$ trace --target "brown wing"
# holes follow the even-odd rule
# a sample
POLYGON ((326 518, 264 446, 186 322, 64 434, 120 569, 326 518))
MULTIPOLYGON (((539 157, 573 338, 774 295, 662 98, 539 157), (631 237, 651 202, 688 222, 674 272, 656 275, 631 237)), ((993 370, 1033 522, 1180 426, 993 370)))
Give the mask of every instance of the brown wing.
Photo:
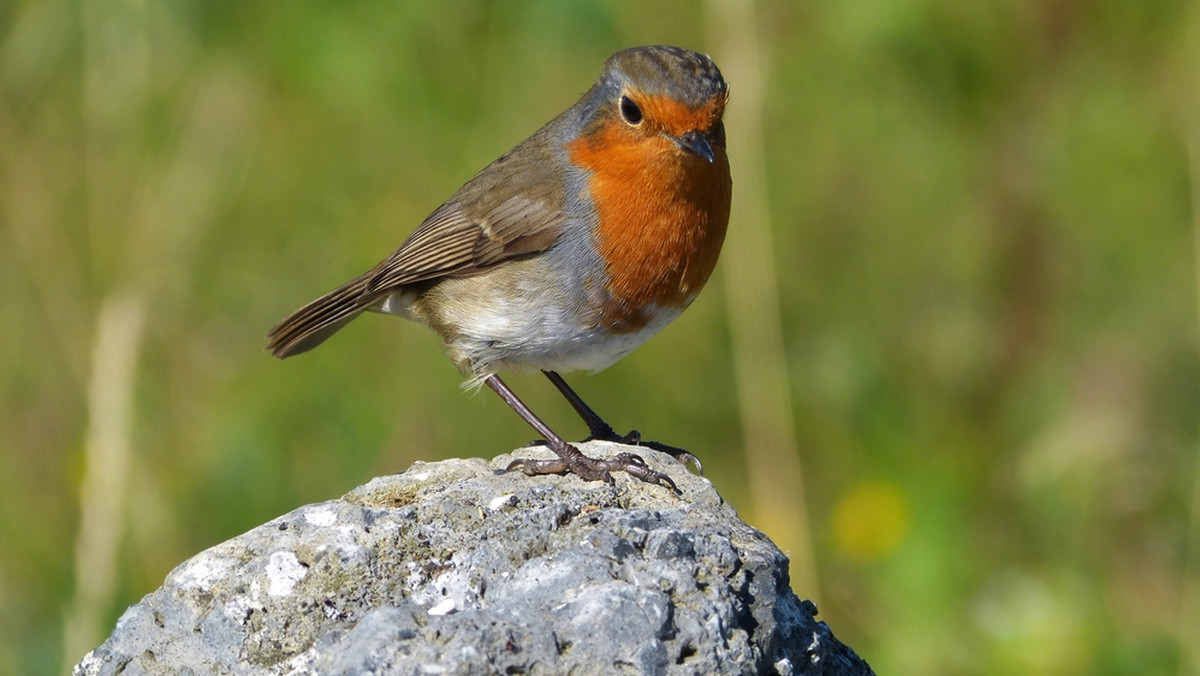
POLYGON ((560 207, 562 198, 545 189, 532 197, 514 193, 514 185, 489 182, 483 185, 470 183, 451 200, 429 216, 390 257, 368 272, 304 306, 272 328, 268 335, 268 350, 280 358, 296 355, 317 346, 340 328, 394 290, 405 285, 450 276, 463 276, 477 273, 511 258, 541 251, 550 246, 558 236, 567 218, 560 207), (494 205, 473 215, 479 204, 494 205))
POLYGON ((373 277, 367 283, 365 292, 369 295, 417 282, 449 276, 463 276, 476 273, 511 258, 543 250, 555 241, 565 220, 562 210, 521 195, 512 195, 489 210, 476 216, 471 214, 458 203, 447 203, 434 212, 406 241, 397 251, 375 268, 373 277))

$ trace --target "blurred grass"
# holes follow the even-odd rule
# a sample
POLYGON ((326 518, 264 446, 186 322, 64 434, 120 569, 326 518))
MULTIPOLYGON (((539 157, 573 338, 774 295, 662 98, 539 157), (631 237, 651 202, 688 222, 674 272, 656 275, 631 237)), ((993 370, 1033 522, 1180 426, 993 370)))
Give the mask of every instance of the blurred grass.
MULTIPOLYGON (((1177 635, 1200 425, 1192 187, 1185 138, 1197 129, 1199 9, 1183 0, 976 3, 906 0, 891 2, 757 4, 757 32, 766 69, 765 156, 786 355, 826 620, 882 673, 1197 674, 1195 637, 1177 635)), ((264 330, 288 311, 374 263, 471 174, 569 104, 592 82, 604 57, 622 46, 666 41, 716 53, 700 3, 253 3, 15 2, 0 5, 0 391, 0 673, 60 674, 65 613, 75 595, 73 563, 97 315, 113 293, 136 293, 147 310, 133 398, 132 452, 116 580, 105 627, 187 556, 296 506, 338 495, 375 474, 399 471, 416 459, 497 453, 528 440, 526 427, 494 397, 465 395, 431 334, 400 321, 367 317, 321 350, 281 365, 261 351, 264 330)), ((710 288, 678 323, 604 374, 571 381, 613 423, 694 450, 734 506, 750 505, 723 297, 710 288)), ((567 432, 580 426, 542 378, 509 381, 550 424, 567 432)))

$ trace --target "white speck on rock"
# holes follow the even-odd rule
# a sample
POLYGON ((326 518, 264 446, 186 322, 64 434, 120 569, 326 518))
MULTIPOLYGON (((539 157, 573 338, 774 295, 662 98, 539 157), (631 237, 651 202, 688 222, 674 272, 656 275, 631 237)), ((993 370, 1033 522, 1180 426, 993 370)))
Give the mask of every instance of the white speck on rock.
POLYGON ((249 597, 239 595, 230 599, 223 604, 222 609, 227 617, 241 625, 245 623, 252 611, 261 608, 261 604, 255 603, 249 597))
POLYGON ((312 525, 320 527, 327 527, 333 525, 337 520, 337 513, 334 507, 325 505, 312 509, 306 510, 304 514, 305 521, 312 525))
POLYGON ((228 577, 233 568, 233 561, 207 552, 203 552, 187 562, 172 574, 173 582, 182 589, 208 589, 216 582, 228 577))
POLYGON ((312 665, 316 660, 319 655, 315 645, 304 652, 298 654, 287 660, 283 665, 289 669, 284 676, 302 676, 312 673, 312 665))
POLYGON ((74 673, 84 675, 100 674, 100 669, 104 666, 104 660, 94 654, 96 651, 89 651, 80 661, 76 667, 74 673))
POLYGON ((811 658, 814 664, 819 661, 819 657, 817 653, 817 650, 820 645, 821 641, 820 637, 815 630, 812 634, 812 639, 806 650, 812 654, 811 658))
POLYGON ((427 611, 430 616, 437 616, 446 615, 456 610, 454 599, 450 598, 446 598, 432 607, 427 611))
POLYGON ((268 596, 285 596, 291 593, 296 584, 307 575, 308 568, 300 562, 293 552, 282 551, 271 554, 265 567, 265 571, 268 579, 268 596))
POLYGON ((506 494, 495 497, 488 503, 488 509, 491 511, 495 511, 504 506, 511 505, 515 502, 513 494, 506 494))

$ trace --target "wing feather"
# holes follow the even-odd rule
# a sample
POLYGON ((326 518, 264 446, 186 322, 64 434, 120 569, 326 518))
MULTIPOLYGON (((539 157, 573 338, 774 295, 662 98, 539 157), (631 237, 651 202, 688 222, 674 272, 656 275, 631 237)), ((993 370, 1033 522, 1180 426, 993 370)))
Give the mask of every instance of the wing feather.
POLYGON ((563 210, 514 194, 486 213, 476 216, 470 215, 461 203, 449 202, 437 210, 410 236, 402 246, 379 266, 367 286, 368 293, 447 276, 463 276, 477 273, 510 258, 537 252, 546 248, 556 239, 565 220, 563 210))

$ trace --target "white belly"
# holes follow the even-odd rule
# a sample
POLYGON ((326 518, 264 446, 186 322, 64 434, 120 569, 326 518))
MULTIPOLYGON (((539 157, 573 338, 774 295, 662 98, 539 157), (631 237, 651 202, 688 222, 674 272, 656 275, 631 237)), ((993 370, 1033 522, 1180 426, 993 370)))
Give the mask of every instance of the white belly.
POLYGON ((442 334, 450 357, 464 373, 483 376, 502 370, 521 371, 550 370, 565 372, 579 370, 597 371, 607 367, 643 343, 677 317, 683 308, 660 309, 650 312, 651 320, 638 331, 615 333, 598 324, 592 302, 583 294, 559 290, 545 291, 546 286, 520 282, 501 289, 475 283, 479 278, 445 279, 418 304, 409 293, 397 293, 385 300, 377 311, 403 316, 428 325, 442 334))

